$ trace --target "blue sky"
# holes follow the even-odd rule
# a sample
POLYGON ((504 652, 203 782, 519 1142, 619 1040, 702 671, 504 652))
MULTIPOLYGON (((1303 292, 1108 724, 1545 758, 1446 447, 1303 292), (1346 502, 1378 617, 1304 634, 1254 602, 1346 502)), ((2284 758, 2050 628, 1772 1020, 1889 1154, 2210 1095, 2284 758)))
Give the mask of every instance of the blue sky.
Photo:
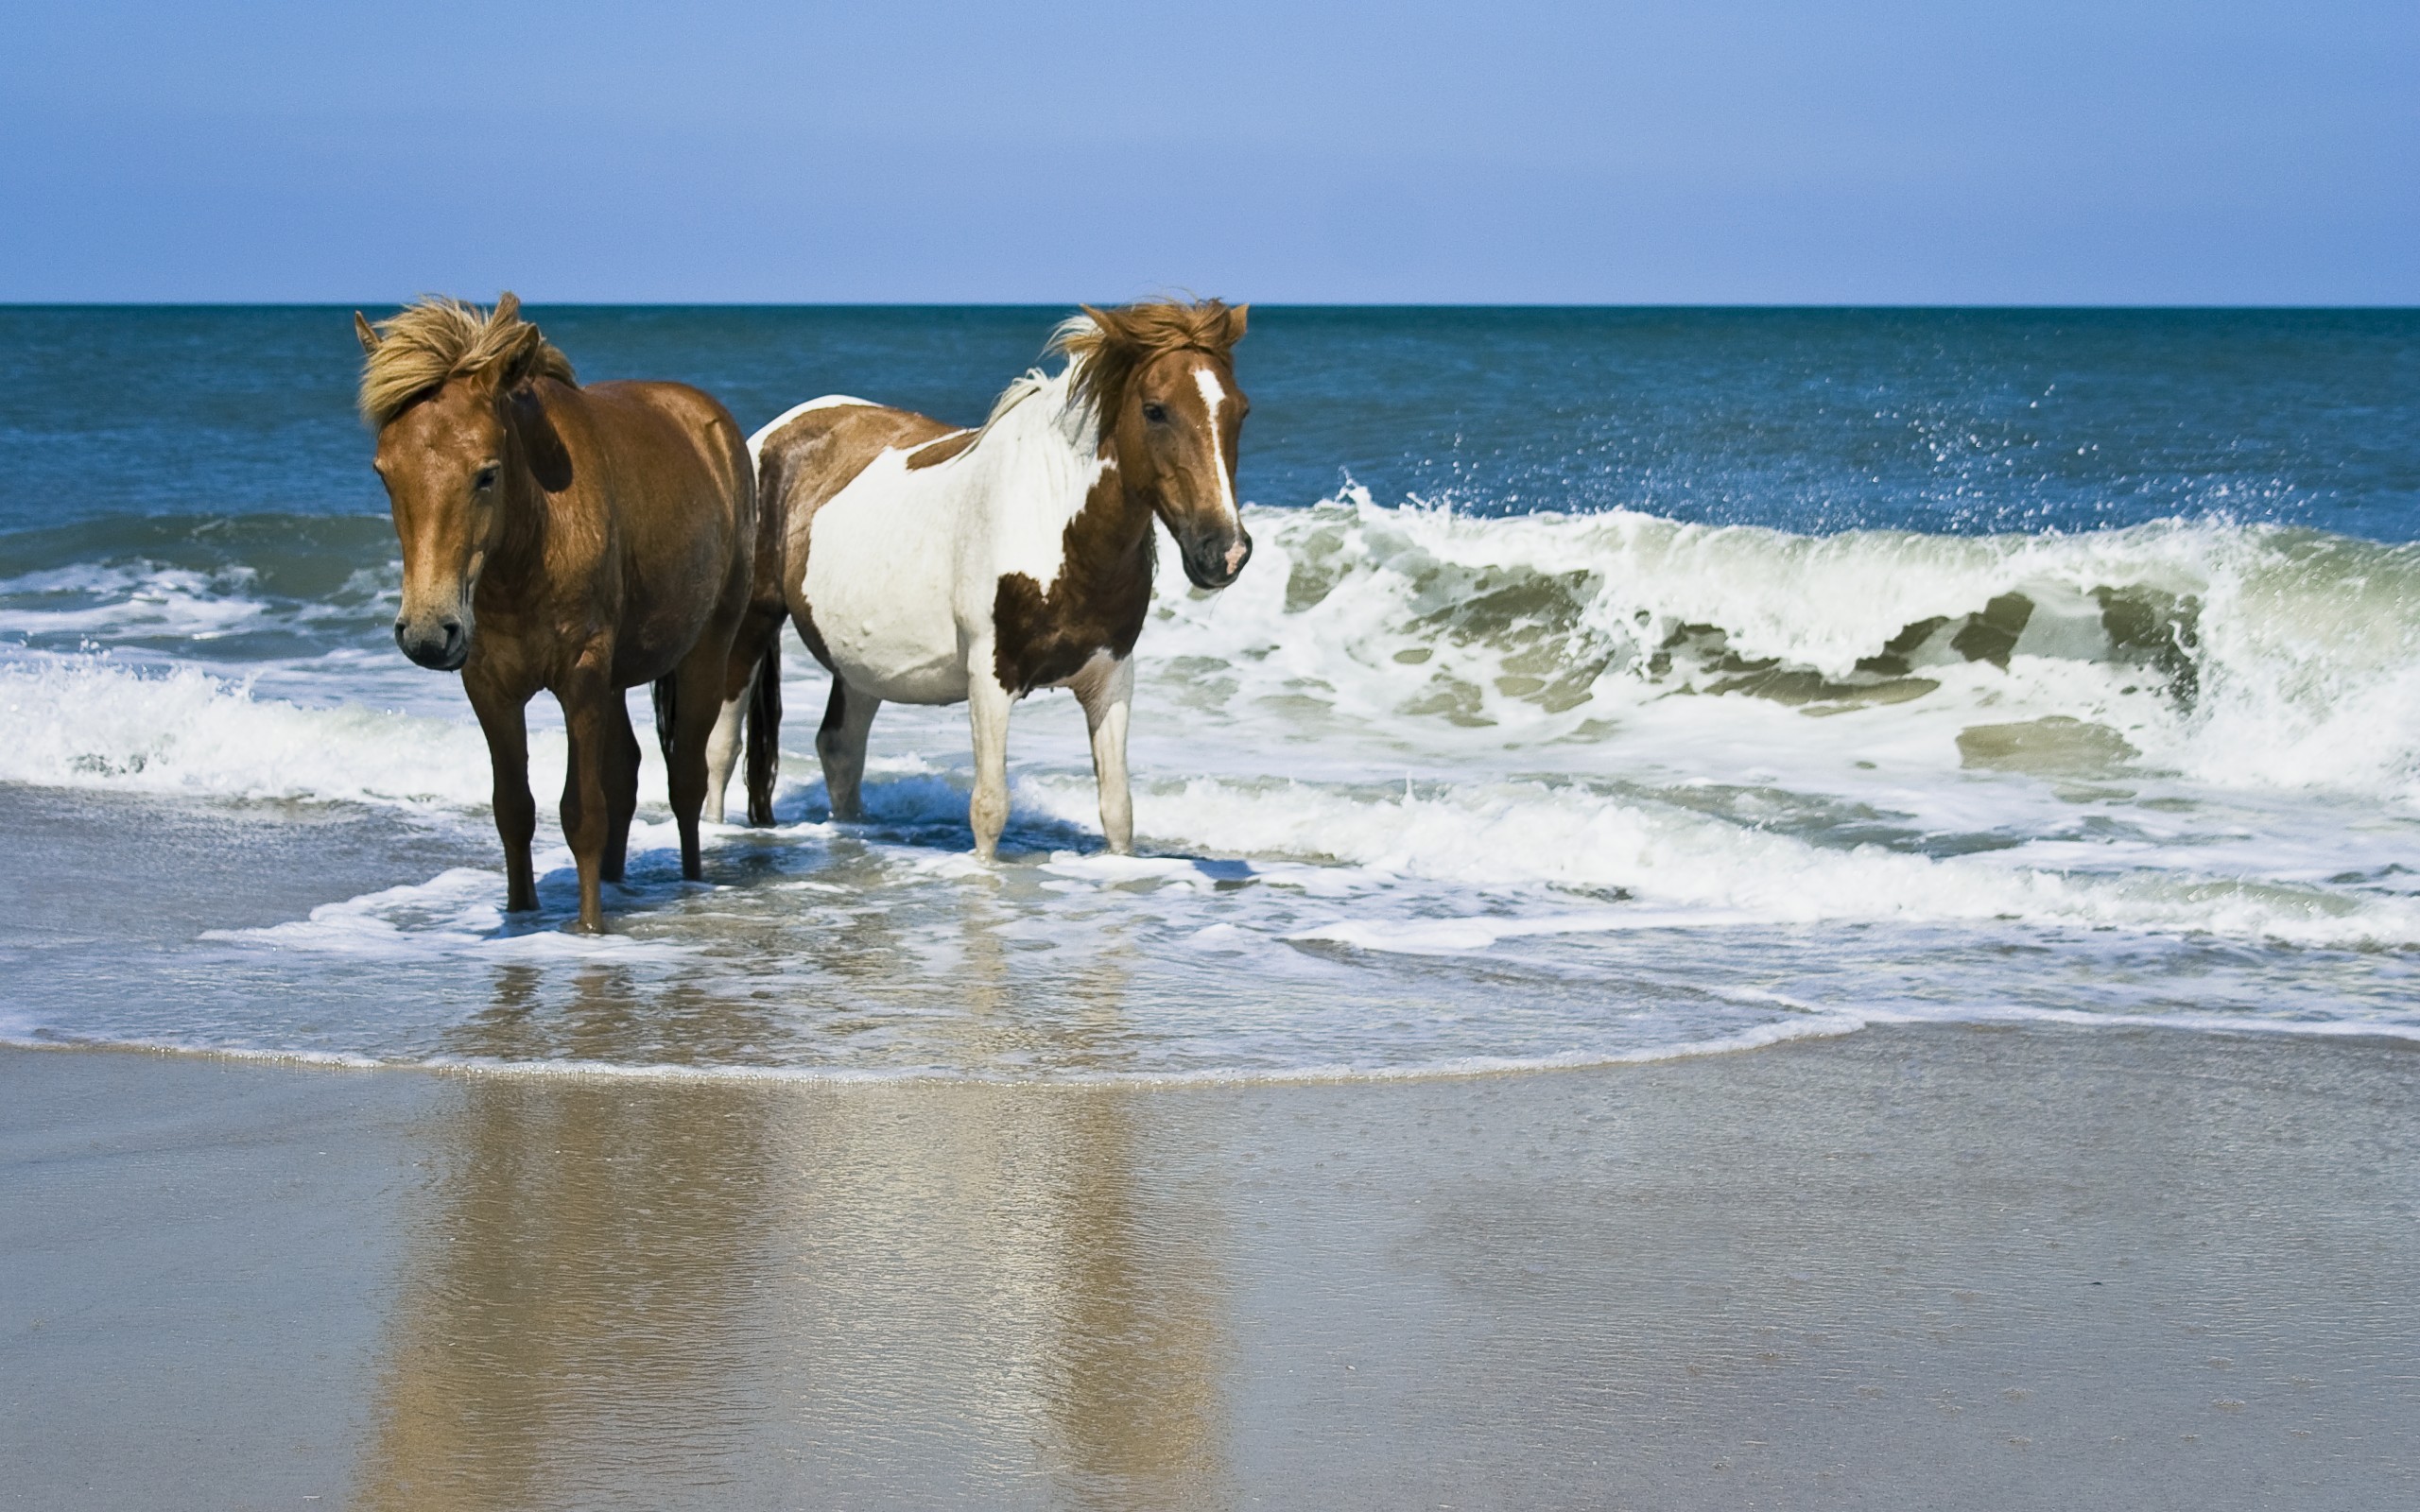
POLYGON ((1266 301, 2420 303, 2420 4, 1651 4, 812 5, 123 4, 15 0, 0 57, 0 301, 377 301, 435 289, 554 301, 1068 301, 1181 288, 1266 301))

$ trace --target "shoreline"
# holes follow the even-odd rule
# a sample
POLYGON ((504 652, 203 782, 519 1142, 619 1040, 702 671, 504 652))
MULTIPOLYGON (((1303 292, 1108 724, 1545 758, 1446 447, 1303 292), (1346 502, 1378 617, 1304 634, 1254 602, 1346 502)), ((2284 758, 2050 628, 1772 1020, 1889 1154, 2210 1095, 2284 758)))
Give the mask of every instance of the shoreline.
POLYGON ((1878 1025, 1739 1053, 1554 1072, 1368 1082, 1158 1086, 354 1074, 156 1052, 0 1048, 0 1358, 8 1364, 0 1499, 23 1505, 289 1504, 304 1495, 369 1506, 711 1502, 714 1505, 1617 1505, 2380 1506, 2420 1492, 2420 1057, 2407 1042, 2024 1027, 1878 1025))

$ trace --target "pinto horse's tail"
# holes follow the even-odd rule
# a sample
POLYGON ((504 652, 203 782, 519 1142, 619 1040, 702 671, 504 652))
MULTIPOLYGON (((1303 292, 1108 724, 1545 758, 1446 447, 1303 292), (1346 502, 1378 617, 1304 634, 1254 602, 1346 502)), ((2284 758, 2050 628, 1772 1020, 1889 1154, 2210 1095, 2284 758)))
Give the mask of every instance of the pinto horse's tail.
POLYGON ((746 775, 749 797, 749 820, 752 825, 772 826, 775 822, 772 800, 779 766, 778 734, 783 712, 780 679, 781 638, 777 632, 768 637, 752 682, 746 713, 746 775))

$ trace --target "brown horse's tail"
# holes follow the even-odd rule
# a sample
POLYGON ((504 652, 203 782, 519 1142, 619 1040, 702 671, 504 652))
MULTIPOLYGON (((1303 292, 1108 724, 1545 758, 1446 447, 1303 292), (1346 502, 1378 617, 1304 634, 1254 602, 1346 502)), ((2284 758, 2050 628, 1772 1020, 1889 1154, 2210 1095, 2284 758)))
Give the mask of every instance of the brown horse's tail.
POLYGON ((675 741, 677 693, 674 675, 667 675, 655 680, 651 686, 652 704, 660 748, 667 768, 671 765, 675 741))
POLYGON ((746 746, 745 764, 749 796, 749 818, 751 825, 774 825, 773 794, 779 768, 778 736, 782 714, 780 678, 781 637, 778 632, 768 637, 753 678, 746 718, 746 746))

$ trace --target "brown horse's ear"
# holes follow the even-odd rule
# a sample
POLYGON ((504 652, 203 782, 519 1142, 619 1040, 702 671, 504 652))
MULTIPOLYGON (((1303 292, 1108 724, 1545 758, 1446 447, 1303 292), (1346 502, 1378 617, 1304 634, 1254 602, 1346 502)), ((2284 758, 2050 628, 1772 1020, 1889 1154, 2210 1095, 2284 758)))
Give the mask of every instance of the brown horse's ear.
POLYGON ((501 292, 490 318, 490 324, 498 324, 517 317, 521 302, 512 291, 507 290, 501 292))
POLYGON ((509 388, 521 386, 530 376, 543 344, 543 335, 537 327, 524 324, 514 335, 499 366, 505 387, 509 388))
POLYGON ((574 476, 570 455, 535 389, 527 384, 517 384, 505 394, 505 411, 533 474, 544 490, 556 494, 569 488, 574 476))
POLYGON ((373 355, 380 345, 380 338, 361 312, 356 310, 354 315, 354 333, 365 352, 373 355))
POLYGON ((1246 333, 1250 305, 1246 303, 1230 307, 1227 312, 1227 332, 1225 339, 1227 345, 1232 346, 1242 339, 1246 333))

